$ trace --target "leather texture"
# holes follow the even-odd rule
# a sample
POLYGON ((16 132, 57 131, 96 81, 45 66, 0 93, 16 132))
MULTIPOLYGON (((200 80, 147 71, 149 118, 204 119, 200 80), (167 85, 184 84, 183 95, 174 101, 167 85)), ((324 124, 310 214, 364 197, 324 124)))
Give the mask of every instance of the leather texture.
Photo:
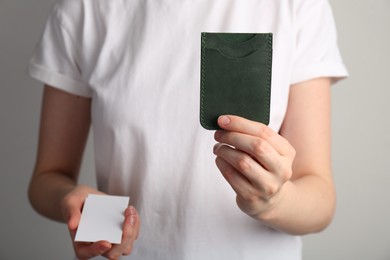
POLYGON ((253 34, 245 33, 201 33, 201 82, 200 105, 200 123, 205 129, 212 130, 218 130, 217 120, 220 115, 228 114, 241 116, 245 118, 263 123, 268 125, 270 114, 270 100, 272 68, 272 33, 257 33, 253 34))

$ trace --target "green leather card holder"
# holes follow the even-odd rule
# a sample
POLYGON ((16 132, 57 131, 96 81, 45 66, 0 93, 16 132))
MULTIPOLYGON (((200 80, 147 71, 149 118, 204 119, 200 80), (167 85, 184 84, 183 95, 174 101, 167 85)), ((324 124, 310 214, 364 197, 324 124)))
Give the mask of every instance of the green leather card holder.
POLYGON ((205 129, 214 130, 220 129, 217 123, 218 116, 226 114, 237 115, 251 120, 260 122, 268 125, 270 116, 270 102, 272 67, 272 33, 207 33, 205 32, 201 34, 201 82, 200 105, 200 123, 205 129))

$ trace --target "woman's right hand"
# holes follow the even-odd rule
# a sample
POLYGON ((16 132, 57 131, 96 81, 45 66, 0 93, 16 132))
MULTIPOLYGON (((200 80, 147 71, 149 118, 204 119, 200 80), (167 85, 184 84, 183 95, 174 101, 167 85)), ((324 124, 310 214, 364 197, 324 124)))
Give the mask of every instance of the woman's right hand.
POLYGON ((61 206, 64 218, 68 226, 76 256, 80 259, 89 259, 101 255, 111 260, 119 259, 120 256, 130 254, 132 250, 134 242, 138 236, 140 225, 140 219, 138 214, 134 207, 130 206, 124 211, 125 219, 123 225, 122 244, 112 244, 107 241, 99 241, 92 243, 74 242, 74 240, 80 219, 83 205, 88 194, 105 194, 90 187, 81 185, 76 187, 65 196, 61 206))
MULTIPOLYGON (((75 95, 51 86, 46 85, 44 90, 37 159, 34 171, 29 188, 29 198, 34 209, 43 215, 57 221, 66 221, 73 241, 80 221, 82 207, 88 194, 103 194, 90 187, 76 185, 83 154, 91 123, 91 105, 92 99, 75 95)), ((100 241, 93 243, 73 243, 75 253, 79 259, 87 259, 95 256, 102 255, 110 259, 118 259, 121 255, 131 253, 134 241, 137 237, 140 224, 140 217, 132 206, 125 210, 125 220, 123 226, 122 244, 114 245, 106 241, 100 241)))

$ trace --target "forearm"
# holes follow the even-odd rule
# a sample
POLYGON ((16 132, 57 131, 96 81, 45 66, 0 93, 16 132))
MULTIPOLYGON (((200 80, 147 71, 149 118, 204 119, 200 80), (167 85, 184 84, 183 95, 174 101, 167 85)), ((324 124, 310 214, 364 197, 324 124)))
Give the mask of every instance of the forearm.
POLYGON ((302 235, 321 231, 329 225, 333 217, 335 206, 335 194, 333 184, 318 176, 312 175, 306 175, 296 180, 286 182, 279 194, 278 202, 266 212, 256 217, 268 225, 283 232, 295 235, 302 235))
POLYGON ((64 218, 61 211, 61 203, 63 199, 76 185, 75 181, 63 174, 56 172, 49 172, 45 173, 35 174, 32 179, 29 188, 29 199, 31 204, 36 211, 44 216, 56 221, 65 222, 64 218))
POLYGON ((75 188, 80 167, 84 148, 88 135, 90 123, 90 111, 91 99, 73 95, 53 87, 45 86, 42 105, 41 121, 36 164, 29 188, 29 197, 31 204, 36 211, 45 216, 54 220, 60 221, 64 221, 61 210, 61 203, 63 199, 71 190, 75 188))

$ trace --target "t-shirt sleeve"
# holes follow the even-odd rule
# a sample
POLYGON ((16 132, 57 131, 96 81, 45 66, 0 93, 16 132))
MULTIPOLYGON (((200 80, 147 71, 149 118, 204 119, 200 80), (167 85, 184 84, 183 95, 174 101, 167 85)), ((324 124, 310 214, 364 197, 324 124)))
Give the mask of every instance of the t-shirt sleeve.
POLYGON ((91 89, 85 81, 83 81, 79 60, 80 58, 78 46, 73 33, 70 29, 65 27, 63 19, 61 16, 57 6, 55 6, 47 21, 43 34, 35 50, 28 66, 28 72, 30 76, 51 86, 76 95, 87 97, 91 97, 92 93, 91 89))
POLYGON ((331 8, 327 0, 301 0, 296 8, 295 25, 296 36, 294 52, 293 68, 291 78, 291 84, 293 84, 320 77, 329 77, 336 81, 346 77, 348 73, 341 57, 338 46, 336 29, 331 8))

